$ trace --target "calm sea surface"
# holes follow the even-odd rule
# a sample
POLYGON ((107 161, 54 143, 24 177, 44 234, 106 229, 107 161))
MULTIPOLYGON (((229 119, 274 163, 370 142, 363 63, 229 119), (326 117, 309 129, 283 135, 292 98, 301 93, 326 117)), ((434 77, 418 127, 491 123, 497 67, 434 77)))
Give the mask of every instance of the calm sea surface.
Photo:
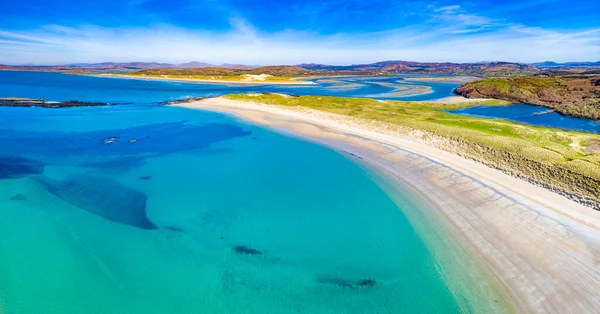
POLYGON ((517 104, 508 106, 478 106, 447 111, 451 113, 483 117, 504 119, 533 125, 569 130, 589 132, 596 133, 600 133, 600 122, 587 119, 583 119, 564 116, 550 110, 551 109, 525 104, 517 104))
POLYGON ((133 102, 137 103, 150 102, 157 102, 188 97, 209 96, 217 96, 225 94, 257 92, 276 92, 300 95, 318 95, 364 97, 385 99, 426 100, 436 99, 452 95, 452 90, 460 85, 452 83, 418 83, 402 80, 402 77, 353 77, 319 78, 311 79, 316 85, 295 85, 239 86, 158 81, 131 79, 97 77, 56 73, 9 71, 0 71, 0 97, 17 97, 40 98, 56 101, 75 100, 120 103, 133 102), (431 92, 423 95, 416 95, 408 89, 416 85, 432 86, 431 92), (392 83, 397 87, 389 87, 392 83))
MULTIPOLYGON (((374 180, 374 175, 348 157, 320 146, 294 139, 214 113, 162 106, 153 102, 175 98, 257 90, 280 91, 277 87, 234 87, 100 78, 47 73, 0 72, 0 97, 12 96, 131 103, 121 106, 57 109, 0 107, 0 313, 397 313, 401 312, 442 313, 468 312, 486 296, 449 290, 448 282, 458 283, 470 267, 441 275, 446 262, 433 257, 431 249, 411 225, 405 213, 422 205, 399 190, 401 201, 391 199, 374 180)), ((314 89, 291 88, 293 93, 325 91, 322 87, 314 89)), ((382 93, 368 86, 361 93, 382 93)))

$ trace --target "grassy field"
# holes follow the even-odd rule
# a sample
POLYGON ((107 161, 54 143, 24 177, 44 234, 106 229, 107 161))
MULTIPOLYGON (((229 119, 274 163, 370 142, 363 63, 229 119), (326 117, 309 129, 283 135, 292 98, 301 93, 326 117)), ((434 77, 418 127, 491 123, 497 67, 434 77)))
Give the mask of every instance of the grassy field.
POLYGON ((380 122, 382 127, 419 137, 432 145, 481 162, 493 167, 564 194, 596 208, 600 208, 600 135, 577 132, 566 132, 561 130, 527 125, 503 120, 471 117, 447 113, 442 111, 478 105, 508 105, 505 101, 491 100, 480 103, 468 103, 449 105, 434 103, 389 101, 382 102, 370 99, 317 96, 285 97, 274 94, 254 95, 229 95, 224 97, 229 99, 254 102, 289 107, 302 107, 380 122))

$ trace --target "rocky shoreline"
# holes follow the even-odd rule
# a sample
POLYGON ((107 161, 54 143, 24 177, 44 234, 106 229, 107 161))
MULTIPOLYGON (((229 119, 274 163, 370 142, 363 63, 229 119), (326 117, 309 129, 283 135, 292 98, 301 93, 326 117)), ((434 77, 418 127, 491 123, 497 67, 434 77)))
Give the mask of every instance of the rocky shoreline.
POLYGON ((84 107, 91 106, 104 106, 115 105, 110 103, 98 102, 87 102, 74 100, 62 101, 48 101, 44 99, 17 98, 16 98, 0 98, 0 106, 7 107, 32 107, 55 108, 84 107))

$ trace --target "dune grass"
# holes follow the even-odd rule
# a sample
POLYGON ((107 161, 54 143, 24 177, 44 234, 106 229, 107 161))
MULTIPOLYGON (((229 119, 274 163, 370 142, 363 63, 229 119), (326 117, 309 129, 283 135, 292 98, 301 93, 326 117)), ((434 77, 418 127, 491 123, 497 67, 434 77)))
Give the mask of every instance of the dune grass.
POLYGON ((528 125, 504 120, 464 116, 443 111, 479 105, 509 105, 506 101, 492 100, 477 103, 445 104, 421 102, 379 101, 370 99, 317 96, 285 97, 275 94, 262 94, 260 95, 229 95, 224 97, 229 99, 254 102, 287 107, 303 107, 382 123, 381 127, 392 129, 415 136, 435 146, 483 163, 529 181, 556 191, 596 208, 600 208, 600 153, 598 146, 600 135, 580 132, 567 132, 562 130, 528 125))

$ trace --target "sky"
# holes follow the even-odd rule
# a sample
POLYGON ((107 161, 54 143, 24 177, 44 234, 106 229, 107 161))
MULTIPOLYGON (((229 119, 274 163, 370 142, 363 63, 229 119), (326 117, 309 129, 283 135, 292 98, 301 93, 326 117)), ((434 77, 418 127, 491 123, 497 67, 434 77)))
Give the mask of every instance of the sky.
POLYGON ((449 62, 509 61, 515 62, 566 61, 600 61, 600 0, 471 0, 415 1, 361 0, 267 0, 263 1, 231 0, 0 0, 0 64, 65 64, 87 62, 127 62, 134 61, 180 63, 195 61, 217 64, 228 63, 259 65, 321 63, 338 65, 368 63, 386 60, 449 62))

